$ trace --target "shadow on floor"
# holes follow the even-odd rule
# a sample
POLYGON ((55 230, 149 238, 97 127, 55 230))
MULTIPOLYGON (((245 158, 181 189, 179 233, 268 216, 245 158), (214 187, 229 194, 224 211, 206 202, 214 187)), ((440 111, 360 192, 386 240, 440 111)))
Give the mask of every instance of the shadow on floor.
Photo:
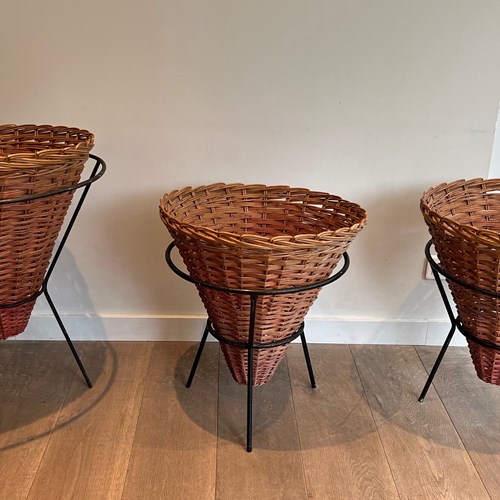
MULTIPOLYGON (((375 429, 365 397, 358 391, 349 406, 331 407, 328 394, 324 399, 321 385, 325 380, 318 380, 318 389, 310 388, 305 362, 300 358, 300 378, 294 381, 294 400, 291 386, 287 358, 282 361, 272 379, 265 385, 254 388, 254 407, 253 420, 254 448, 284 451, 295 451, 307 448, 332 447, 361 438, 375 429), (308 441, 300 440, 297 424, 297 404, 309 405, 313 412, 315 408, 323 408, 307 426, 314 429, 308 441), (350 415, 359 420, 353 425, 345 425, 350 415)), ((201 359, 192 387, 188 390, 185 385, 196 351, 197 346, 190 347, 179 359, 176 367, 175 384, 177 397, 186 415, 200 427, 214 434, 213 421, 208 414, 210 403, 208 397, 218 397, 217 435, 219 439, 245 446, 246 440, 246 386, 238 385, 232 378, 223 358, 216 345, 208 345, 201 359), (214 383, 218 390, 214 389, 214 383)), ((358 374, 352 364, 349 377, 356 379, 358 374)), ((303 415, 303 419, 308 419, 307 415, 303 415)))
POLYGON ((43 437, 69 424, 87 413, 103 399, 115 380, 117 369, 117 357, 112 345, 106 342, 75 343, 93 385, 92 389, 88 388, 66 343, 59 342, 17 341, 6 343, 0 346, 1 385, 0 402, 2 413, 0 421, 0 451, 16 447, 43 437))
MULTIPOLYGON (((405 434, 418 436, 427 441, 451 448, 460 449, 463 445, 456 433, 450 399, 472 398, 470 402, 465 401, 462 407, 478 425, 479 414, 471 407, 484 400, 483 405, 500 409, 500 395, 496 388, 477 379, 465 348, 454 348, 442 364, 437 380, 456 379, 457 364, 470 386, 477 389, 477 394, 462 394, 460 387, 454 386, 452 395, 438 395, 432 390, 422 404, 417 400, 427 374, 412 346, 367 346, 363 355, 357 352, 356 363, 373 363, 374 371, 358 370, 347 345, 328 345, 323 356, 313 356, 313 363, 317 371, 318 389, 311 389, 308 384, 307 372, 300 359, 283 360, 272 380, 264 386, 254 388, 254 448, 288 451, 342 446, 377 434, 377 426, 391 425, 398 429, 403 440, 405 434), (324 373, 335 363, 343 370, 342 378, 325 378, 324 373), (404 373, 405 356, 417 359, 417 363, 404 373), (296 369, 290 377, 288 367, 291 362, 296 369), (391 355, 400 360, 399 364, 391 363, 391 355), (380 355, 377 350, 386 353, 382 364, 380 355)), ((200 427, 214 434, 213 420, 206 415, 208 397, 218 397, 217 438, 244 446, 246 438, 246 386, 240 386, 233 379, 215 345, 210 352, 204 352, 191 389, 186 389, 185 384, 197 347, 191 347, 179 358, 176 369, 175 384, 177 397, 187 416, 200 427)), ((484 440, 474 439, 467 443, 467 450, 490 454, 500 453, 500 439, 490 440, 485 447, 484 440)), ((435 348, 431 360, 438 353, 435 348)))

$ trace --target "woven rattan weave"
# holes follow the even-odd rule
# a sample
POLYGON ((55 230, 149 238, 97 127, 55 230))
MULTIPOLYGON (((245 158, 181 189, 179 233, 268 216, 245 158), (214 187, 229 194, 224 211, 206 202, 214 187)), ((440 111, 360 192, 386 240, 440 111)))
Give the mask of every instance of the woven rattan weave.
MULTIPOLYGON (((219 183, 195 188, 188 187, 165 195, 160 204, 161 217, 172 236, 191 276, 202 281, 232 288, 251 290, 290 288, 315 283, 328 277, 351 242, 366 222, 366 212, 358 205, 329 194, 285 186, 274 186, 219 183)), ((255 343, 263 343, 284 339, 298 329, 320 290, 316 289, 297 293, 261 297, 257 304, 255 343)), ((209 288, 197 287, 212 323, 221 335, 239 342, 247 342, 250 310, 249 296, 219 292, 209 288)), ((254 385, 262 385, 271 378, 286 350, 286 345, 275 348, 255 350, 254 355, 254 385)), ((224 356, 234 378, 240 385, 247 382, 247 350, 222 344, 224 356)))
MULTIPOLYGON (((0 130, 0 200, 12 200, 35 194, 45 193, 76 184, 93 145, 93 136, 89 131, 73 128, 44 125, 1 125, 0 130)), ((0 205, 0 305, 9 305, 31 297, 40 289, 52 252, 54 244, 73 196, 73 191, 54 196, 28 201, 22 201, 0 205)), ((0 310, 0 338, 6 338, 21 333, 27 325, 35 299, 24 304, 0 310)))
MULTIPOLYGON (((425 192, 421 201, 421 209, 428 227, 442 267, 450 275, 482 289, 496 293, 500 291, 500 179, 471 179, 442 184, 425 192)), ((448 283, 457 308, 460 320, 467 331, 473 336, 496 345, 500 344, 500 299, 467 288, 448 279, 448 283)), ((468 340, 469 347, 475 368, 479 377, 486 382, 500 385, 500 352, 468 340)))

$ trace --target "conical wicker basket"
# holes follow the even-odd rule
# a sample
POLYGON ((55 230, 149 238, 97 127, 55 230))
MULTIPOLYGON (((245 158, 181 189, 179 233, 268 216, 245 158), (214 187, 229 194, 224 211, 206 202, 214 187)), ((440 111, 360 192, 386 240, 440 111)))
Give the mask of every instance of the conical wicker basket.
MULTIPOLYGON (((329 277, 347 247, 365 224, 367 212, 358 205, 329 194, 284 186, 247 185, 219 183, 195 188, 188 187, 165 195, 160 204, 161 217, 173 238, 191 276, 199 280, 226 287, 251 290, 282 289, 315 283, 329 277)), ((265 343, 281 340, 292 334, 298 329, 319 291, 315 289, 297 293, 260 297, 257 303, 255 343, 265 343)), ((248 295, 225 293, 198 286, 199 293, 213 325, 222 336, 238 342, 248 342, 250 299, 248 295)), ((253 355, 254 385, 262 385, 271 378, 285 352, 287 345, 274 348, 255 350, 253 355)), ((240 384, 247 384, 247 350, 222 343, 223 354, 234 378, 240 384)))
MULTIPOLYGON (((76 184, 93 145, 93 135, 88 131, 75 128, 44 125, 1 125, 0 130, 0 200, 16 199, 31 195, 49 192, 76 184)), ((0 305, 7 305, 28 299, 41 288, 56 239, 73 196, 73 191, 55 196, 28 201, 0 205, 0 305)), ((35 302, 35 298, 19 306, 0 309, 0 338, 5 338, 22 333, 26 327, 35 302)))
MULTIPOLYGON (((471 179, 442 184, 425 192, 421 201, 421 210, 428 227, 442 267, 449 274, 465 282, 494 293, 500 293, 500 179, 471 179)), ((500 346, 500 299, 468 289, 448 279, 449 286, 458 311, 459 317, 466 330, 475 337, 500 346)), ((468 340, 469 348, 476 371, 480 379, 493 384, 500 385, 500 352, 468 340)))

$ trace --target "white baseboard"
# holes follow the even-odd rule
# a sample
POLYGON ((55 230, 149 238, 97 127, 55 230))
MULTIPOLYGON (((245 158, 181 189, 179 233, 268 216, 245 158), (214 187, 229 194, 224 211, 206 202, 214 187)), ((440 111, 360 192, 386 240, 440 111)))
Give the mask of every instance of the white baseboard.
MULTIPOLYGON (((394 320, 355 318, 319 318, 311 317, 306 319, 306 334, 309 343, 390 344, 423 345, 442 345, 450 326, 447 322, 420 320, 394 320)), ((147 341, 196 341, 200 339, 207 317, 202 315, 129 316, 108 314, 100 316, 89 316, 67 315, 61 317, 72 340, 147 341)), ((49 315, 33 315, 26 331, 11 340, 64 340, 53 316, 49 315)), ((466 345, 463 336, 457 332, 453 340, 453 345, 466 345)))

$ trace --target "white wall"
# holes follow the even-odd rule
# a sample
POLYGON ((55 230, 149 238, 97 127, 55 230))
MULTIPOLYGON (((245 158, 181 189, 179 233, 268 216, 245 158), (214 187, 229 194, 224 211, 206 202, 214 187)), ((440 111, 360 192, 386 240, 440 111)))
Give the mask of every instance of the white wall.
MULTIPOLYGON (((55 300, 66 315, 102 315, 99 333, 85 325, 80 336, 120 338, 119 328, 129 325, 128 337, 189 338, 190 330, 170 331, 181 319, 202 316, 204 311, 194 290, 170 272, 162 257, 168 238, 156 212, 160 195, 177 187, 222 181, 277 183, 328 191, 358 202, 369 211, 369 224, 351 248, 352 267, 341 281, 323 290, 309 317, 318 319, 318 339, 344 338, 349 327, 358 341, 383 341, 386 330, 379 320, 395 325, 396 341, 426 342, 429 322, 446 319, 433 282, 422 281, 423 248, 428 236, 418 209, 420 195, 427 187, 446 180, 487 175, 500 93, 500 4, 494 0, 469 1, 349 0, 179 0, 89 0, 83 3, 51 0, 4 3, 2 7, 0 101, 1 122, 65 124, 89 129, 96 134, 95 153, 106 159, 110 171, 94 188, 52 282, 55 300), (139 316, 141 327, 125 319, 139 316)), ((50 335, 35 320, 26 335, 50 335)), ((36 314, 46 314, 47 306, 41 300, 36 314)))
POLYGON ((495 128, 493 143, 492 152, 488 174, 488 178, 500 178, 500 106, 499 110, 495 128))

